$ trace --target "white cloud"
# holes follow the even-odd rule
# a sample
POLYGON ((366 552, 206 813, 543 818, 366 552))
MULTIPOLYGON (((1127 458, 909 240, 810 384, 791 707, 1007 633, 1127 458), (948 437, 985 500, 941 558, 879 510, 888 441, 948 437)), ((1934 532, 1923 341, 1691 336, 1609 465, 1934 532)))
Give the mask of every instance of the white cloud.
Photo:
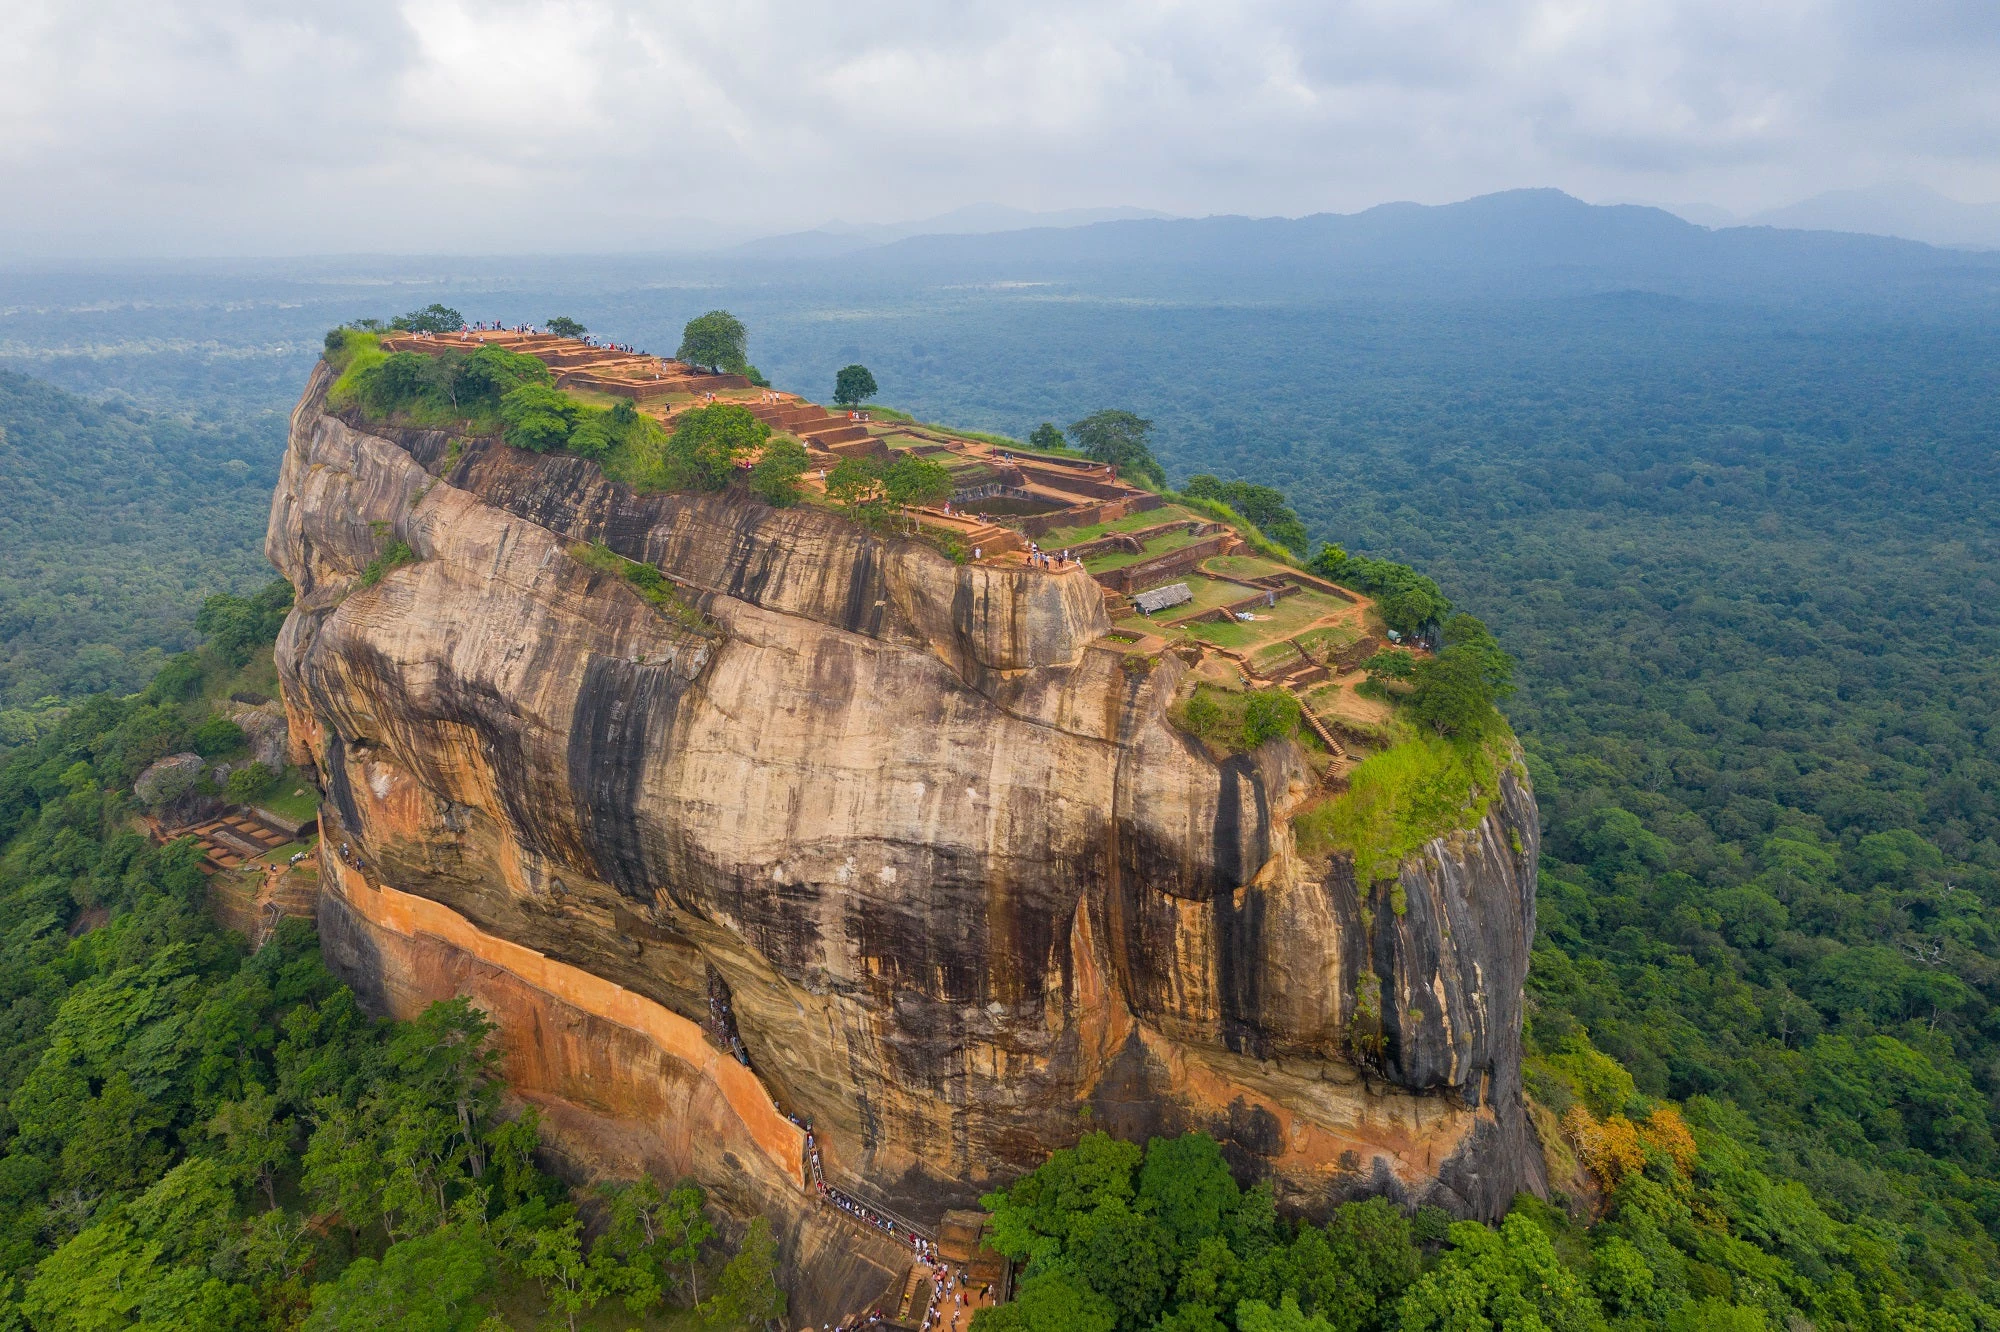
POLYGON ((1880 0, 1212 0, 970 0, 960 4, 762 0, 703 6, 615 0, 345 0, 334 6, 227 0, 89 0, 71 5, 22 5, 0 56, 0 244, 14 251, 568 250, 646 248, 672 238, 675 218, 709 217, 763 232, 829 219, 895 220, 989 199, 1037 209, 1127 203, 1189 213, 1347 210, 1394 197, 1439 201, 1503 187, 1554 184, 1585 196, 1707 199, 1742 210, 1881 179, 1917 179, 1959 197, 2000 198, 2000 13, 1986 0, 1907 6, 1880 0))

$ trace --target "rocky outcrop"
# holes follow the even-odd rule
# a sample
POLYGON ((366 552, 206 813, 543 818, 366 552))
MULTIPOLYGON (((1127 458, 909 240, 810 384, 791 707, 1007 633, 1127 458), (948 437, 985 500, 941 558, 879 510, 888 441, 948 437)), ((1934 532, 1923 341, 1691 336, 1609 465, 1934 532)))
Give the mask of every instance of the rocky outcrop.
MULTIPOLYGON (((148 766, 134 781, 134 796, 152 811, 165 827, 178 828, 210 816, 223 806, 218 792, 221 784, 208 761, 198 754, 186 752, 165 757, 148 766)), ((226 779, 226 769, 220 776, 226 779)))
POLYGON ((244 732, 252 761, 260 762, 276 774, 284 770, 288 736, 287 722, 281 706, 274 702, 255 704, 232 700, 224 715, 244 732))
POLYGON ((325 412, 323 366, 294 416, 266 549, 298 591, 277 650, 295 760, 318 769, 332 826, 369 866, 358 887, 322 899, 331 957, 386 1007, 399 975, 496 996, 508 1049, 563 1140, 624 1161, 739 1176, 741 1204, 779 1210, 792 1183, 688 1050, 632 1046, 594 1014, 587 1039, 550 1037, 576 1005, 435 931, 410 934, 374 919, 383 888, 445 908, 468 927, 700 1025, 724 1002, 767 1094, 816 1124, 831 1176, 857 1193, 926 1219, 1025 1169, 1094 1123, 1133 1133, 1202 1127, 1301 1210, 1370 1190, 1489 1216, 1543 1181, 1520 1093, 1520 994, 1532 931, 1537 820, 1523 774, 1511 772, 1482 822, 1404 862, 1398 889, 1295 854, 1288 818, 1311 791, 1302 756, 1286 741, 1219 764, 1164 718, 1182 669, 1093 646, 1106 627, 1100 592, 1084 574, 955 564, 924 545, 879 537, 811 507, 777 511, 733 495, 631 495, 585 462, 430 434, 369 434, 325 412), (590 540, 659 567, 685 591, 686 609, 660 608, 569 553, 590 540), (391 538, 419 557, 369 586, 362 572, 391 538))

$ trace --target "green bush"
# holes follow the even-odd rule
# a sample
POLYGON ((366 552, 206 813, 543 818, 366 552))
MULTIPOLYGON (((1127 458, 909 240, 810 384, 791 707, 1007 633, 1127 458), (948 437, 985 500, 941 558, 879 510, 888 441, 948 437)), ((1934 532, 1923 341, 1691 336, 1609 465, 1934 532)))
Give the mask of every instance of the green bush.
POLYGON ((383 551, 365 566, 359 578, 361 586, 373 587, 390 571, 416 561, 417 557, 412 547, 399 538, 390 542, 383 551))
POLYGON ((199 656, 192 652, 185 652, 168 659, 144 692, 143 696, 147 702, 180 702, 193 698, 201 689, 203 677, 199 656))
POLYGON ((570 556, 587 567, 621 578, 646 600, 690 628, 711 634, 716 626, 695 606, 686 600, 678 588, 655 566, 623 557, 602 543, 577 543, 569 548, 570 556))
POLYGON ((552 375, 538 359, 489 345, 469 353, 454 349, 430 353, 410 352, 384 353, 375 334, 337 328, 328 335, 328 363, 341 373, 329 391, 329 402, 336 410, 358 410, 370 419, 422 426, 444 426, 468 420, 479 430, 498 428, 500 403, 509 392, 528 384, 552 385, 552 375))
POLYGON ((231 753, 247 744, 245 733, 236 724, 223 717, 211 716, 194 730, 190 738, 190 743, 195 752, 206 758, 215 758, 231 753))
POLYGON ((567 444, 580 416, 579 405, 560 391, 545 385, 525 384, 511 390, 500 400, 499 413, 504 425, 507 444, 539 453, 562 449, 567 444))
POLYGON ((1248 696, 1244 710, 1243 733, 1245 747, 1253 749, 1271 739, 1292 735, 1301 722, 1301 708, 1297 701, 1280 688, 1254 691, 1248 696))
POLYGON ((774 507, 787 507, 797 503, 803 494, 800 482, 809 462, 808 453, 802 444, 788 436, 768 440, 750 476, 751 489, 774 507))
POLYGON ((1441 622, 1451 609, 1451 604, 1433 580, 1408 566, 1389 561, 1350 555, 1338 545, 1326 544, 1311 558, 1309 569, 1329 580, 1367 593, 1376 600, 1376 609, 1388 627, 1404 635, 1416 635, 1428 626, 1441 622))
POLYGON ((1357 883, 1364 887, 1376 879, 1393 876, 1401 859, 1438 835, 1478 824, 1498 786, 1499 766, 1489 744, 1422 735, 1368 757, 1350 773, 1348 790, 1294 819, 1300 851, 1308 855, 1344 851, 1353 857, 1357 883))
POLYGON ((1187 699, 1171 712, 1171 719, 1184 731, 1231 752, 1248 752, 1271 739, 1295 734, 1303 716, 1298 701, 1284 690, 1275 688, 1241 692, 1225 691, 1205 684, 1197 686, 1187 699))
POLYGON ((1217 705, 1210 691, 1198 689, 1182 707, 1180 721, 1183 728, 1200 738, 1206 739, 1213 733, 1222 720, 1222 711, 1217 705))
POLYGON ((1311 543, 1309 535, 1282 492, 1272 487, 1238 480, 1225 482, 1210 474, 1196 474, 1182 488, 1183 495, 1224 504, 1257 526, 1263 534, 1295 553, 1304 553, 1311 543))
POLYGON ((904 507, 937 505, 949 497, 952 490, 951 473, 942 464, 901 451, 888 461, 876 456, 842 459, 828 478, 827 495, 862 521, 879 525, 892 519, 904 507))
POLYGON ((770 436, 770 427, 741 405, 721 403, 684 412, 666 446, 667 489, 719 490, 726 486, 736 473, 738 461, 761 448, 770 436))
POLYGON ((231 803, 240 804, 249 803, 271 786, 276 776, 266 764, 254 761, 245 767, 231 772, 225 784, 224 790, 226 797, 231 803))

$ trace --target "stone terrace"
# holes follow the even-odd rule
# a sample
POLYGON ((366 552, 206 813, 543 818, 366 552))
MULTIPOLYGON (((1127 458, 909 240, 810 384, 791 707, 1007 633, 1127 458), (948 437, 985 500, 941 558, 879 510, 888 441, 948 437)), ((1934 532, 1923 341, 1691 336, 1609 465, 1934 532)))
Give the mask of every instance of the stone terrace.
POLYGON ((495 345, 535 357, 550 366, 560 389, 628 399, 662 423, 709 401, 737 403, 808 450, 808 489, 823 490, 823 477, 844 458, 911 452, 950 468, 955 488, 947 505, 911 512, 918 524, 987 563, 1030 564, 1039 545, 1052 576, 1090 576, 1101 586, 1114 629, 1102 646, 1134 656, 1178 652, 1198 679, 1222 689, 1280 687, 1300 701, 1308 725, 1329 750, 1328 782, 1336 782, 1387 715, 1387 706, 1356 694, 1360 662, 1380 645, 1367 598, 1255 555, 1231 527, 1120 480, 1110 466, 1086 459, 1037 453, 899 419, 876 421, 866 411, 835 412, 792 393, 757 388, 740 376, 711 374, 681 362, 549 335, 480 330, 447 335, 391 335, 381 340, 385 349, 433 353, 495 345), (1149 617, 1133 605, 1133 594, 1183 581, 1192 587, 1191 602, 1149 617))

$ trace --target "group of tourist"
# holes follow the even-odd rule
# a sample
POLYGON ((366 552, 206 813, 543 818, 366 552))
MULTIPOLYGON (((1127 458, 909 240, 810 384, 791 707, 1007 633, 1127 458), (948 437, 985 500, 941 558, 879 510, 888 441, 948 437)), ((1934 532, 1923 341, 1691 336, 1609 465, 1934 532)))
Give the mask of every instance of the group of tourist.
POLYGON ((751 1066, 747 1051, 736 1030, 731 1009, 726 1000, 711 989, 708 998, 711 1035, 722 1045, 746 1068, 751 1066))
POLYGON ((960 1281, 954 1279, 954 1273, 949 1266, 933 1262, 931 1272, 931 1297, 920 1326, 920 1332, 931 1332, 932 1328, 945 1326, 948 1313, 951 1332, 961 1332, 965 1311, 965 1294, 960 1281))
POLYGON ((1073 561, 1069 550, 1065 549, 1059 554, 1043 551, 1037 543, 1031 542, 1029 548, 1029 561, 1032 567, 1045 568, 1068 568, 1073 561))
POLYGON ((826 1182, 816 1137, 809 1126, 788 1115, 797 1124, 806 1129, 807 1156, 816 1192, 828 1203, 884 1233, 910 1243, 920 1258, 933 1259, 936 1251, 929 1241, 905 1224, 900 1231, 896 1222, 837 1190, 826 1182))
MULTIPOLYGON (((808 1125, 788 1113, 787 1117, 806 1130, 807 1157, 816 1193, 827 1204, 901 1242, 909 1244, 917 1260, 930 1266, 931 1297, 921 1324, 921 1332, 943 1327, 948 1313, 951 1329, 962 1332, 966 1309, 964 1278, 954 1268, 940 1259, 935 1243, 921 1234, 830 1186, 826 1181, 816 1136, 808 1125)), ((875 1310, 862 1322, 873 1324, 884 1321, 880 1310, 875 1310)))

